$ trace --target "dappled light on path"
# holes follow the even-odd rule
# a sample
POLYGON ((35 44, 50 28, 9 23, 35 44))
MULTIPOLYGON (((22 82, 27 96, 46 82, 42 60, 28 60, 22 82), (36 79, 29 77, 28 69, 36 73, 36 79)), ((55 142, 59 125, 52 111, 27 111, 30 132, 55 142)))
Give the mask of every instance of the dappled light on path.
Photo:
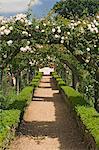
POLYGON ((12 143, 10 146, 10 150, 87 150, 83 142, 82 137, 82 136, 72 115, 66 105, 54 82, 54 80, 50 77, 52 76, 43 76, 39 86, 36 90, 34 94, 33 100, 30 104, 26 110, 24 117, 24 119, 21 124, 16 138, 12 143))

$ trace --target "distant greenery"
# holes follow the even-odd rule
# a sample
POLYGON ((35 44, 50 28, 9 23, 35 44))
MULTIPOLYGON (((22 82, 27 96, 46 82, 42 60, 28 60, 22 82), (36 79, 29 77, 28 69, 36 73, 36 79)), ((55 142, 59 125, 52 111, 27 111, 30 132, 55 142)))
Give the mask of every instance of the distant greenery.
POLYGON ((92 16, 99 12, 99 1, 97 0, 63 0, 65 1, 61 1, 57 3, 56 4, 54 7, 55 12, 61 15, 66 18, 71 19, 75 19, 80 18, 86 16, 92 16))

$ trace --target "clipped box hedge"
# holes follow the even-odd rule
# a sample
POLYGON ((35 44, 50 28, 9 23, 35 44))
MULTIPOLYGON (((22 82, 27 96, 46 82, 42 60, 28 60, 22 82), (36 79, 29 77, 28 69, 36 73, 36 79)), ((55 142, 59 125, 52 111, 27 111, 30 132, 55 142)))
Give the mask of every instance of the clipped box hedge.
POLYGON ((40 82, 40 80, 42 77, 42 73, 38 72, 36 76, 35 75, 35 79, 34 77, 30 84, 30 86, 33 86, 34 88, 38 86, 40 82))
POLYGON ((39 83, 42 76, 42 73, 38 73, 34 78, 32 81, 32 84, 31 84, 23 89, 18 96, 15 96, 14 99, 13 103, 9 106, 8 110, 0 110, 0 149, 4 149, 8 143, 10 139, 14 136, 15 129, 18 125, 20 123, 20 119, 23 119, 21 118, 20 118, 23 112, 24 112, 24 108, 29 104, 32 99, 34 89, 35 89, 36 86, 37 87, 39 83), (35 86, 34 85, 35 83, 35 86))
POLYGON ((0 148, 6 147, 5 146, 12 137, 13 139, 13 136, 11 132, 12 126, 13 128, 13 129, 17 127, 19 122, 20 122, 20 116, 21 112, 22 111, 13 109, 11 110, 4 110, 2 111, 2 115, 1 119, 2 119, 0 123, 0 148))
POLYGON ((89 133, 93 138, 95 142, 95 150, 98 150, 99 148, 99 113, 92 107, 88 104, 87 103, 84 99, 82 95, 77 91, 70 87, 65 85, 59 85, 59 81, 58 81, 60 77, 58 76, 56 72, 55 72, 53 73, 52 74, 52 75, 55 79, 57 83, 60 88, 64 93, 68 99, 72 107, 76 113, 76 114, 80 119, 83 124, 86 128, 85 132, 89 132, 89 133))
POLYGON ((56 80, 59 86, 66 85, 66 84, 59 75, 58 76, 56 72, 52 72, 52 75, 56 80))

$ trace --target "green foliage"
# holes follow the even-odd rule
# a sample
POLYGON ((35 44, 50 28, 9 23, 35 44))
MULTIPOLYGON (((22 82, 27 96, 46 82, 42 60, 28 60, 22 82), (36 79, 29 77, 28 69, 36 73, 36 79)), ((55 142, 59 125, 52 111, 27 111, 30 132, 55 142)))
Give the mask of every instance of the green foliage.
POLYGON ((97 112, 96 111, 93 107, 88 107, 80 106, 76 108, 77 115, 80 116, 81 120, 88 130, 92 135, 94 137, 96 144, 97 148, 99 148, 99 113, 97 112))
MULTIPOLYGON (((80 93, 72 88, 68 86, 61 86, 60 84, 60 88, 64 91, 64 94, 69 98, 67 99, 71 102, 70 103, 74 110, 77 114, 77 116, 79 116, 82 122, 85 126, 88 131, 94 138, 96 143, 96 147, 99 148, 99 113, 92 107, 88 104, 80 93)), ((54 72, 56 73, 51 74, 55 77, 55 76, 57 77, 54 79, 56 79, 57 82, 58 84, 58 80, 57 79, 60 79, 58 76, 58 75, 56 76, 56 75, 58 73, 54 72)))
POLYGON ((40 80, 42 76, 42 73, 38 72, 36 76, 35 75, 35 79, 34 77, 30 84, 30 86, 37 87, 39 84, 40 80))
POLYGON ((0 109, 3 109, 5 107, 6 99, 0 92, 0 109))
MULTIPOLYGON (((12 128, 16 128, 17 127, 19 122, 20 122, 20 116, 26 106, 32 99, 33 94, 33 90, 37 87, 40 80, 42 76, 42 73, 38 73, 34 78, 32 81, 33 86, 32 84, 31 86, 29 86, 25 87, 20 93, 17 97, 16 94, 14 97, 13 95, 13 100, 11 104, 9 106, 8 110, 2 110, 1 108, 0 113, 0 149, 2 146, 6 146, 4 145, 3 145, 5 141, 8 137, 7 138, 8 134, 10 134, 12 128), (35 88, 34 85, 33 87, 34 84, 35 83, 35 88)), ((2 100, 4 99, 3 95, 2 97, 1 95, 2 100)), ((8 140, 10 140, 9 138, 8 140)))
POLYGON ((62 80, 59 80, 58 83, 59 86, 63 86, 67 84, 62 80))
POLYGON ((67 84, 62 80, 62 79, 56 72, 52 72, 52 75, 56 80, 59 86, 62 86, 67 84))
POLYGON ((11 132, 11 130, 9 130, 13 127, 11 126, 16 127, 17 127, 17 126, 20 121, 19 122, 20 114, 21 112, 18 110, 13 110, 15 109, 11 110, 4 110, 1 112, 0 113, 1 119, 3 120, 0 120, 0 148, 2 146, 2 142, 6 139, 9 132, 11 132))
POLYGON ((97 13, 98 13, 99 9, 99 1, 97 0, 64 0, 66 1, 61 1, 57 3, 56 4, 53 9, 55 10, 55 12, 65 17, 66 18, 70 19, 74 19, 74 18, 76 19, 84 16, 88 16, 88 15, 92 16, 97 13))
POLYGON ((10 103, 9 109, 18 109, 22 111, 23 109, 27 104, 29 102, 32 100, 32 96, 33 88, 32 86, 27 86, 29 87, 26 87, 21 91, 19 95, 14 97, 15 100, 14 101, 11 105, 10 103))
POLYGON ((72 105, 76 106, 81 105, 87 105, 87 103, 84 99, 82 95, 78 92, 76 91, 72 88, 68 86, 61 86, 61 87, 64 92, 68 97, 70 101, 72 104, 72 105))

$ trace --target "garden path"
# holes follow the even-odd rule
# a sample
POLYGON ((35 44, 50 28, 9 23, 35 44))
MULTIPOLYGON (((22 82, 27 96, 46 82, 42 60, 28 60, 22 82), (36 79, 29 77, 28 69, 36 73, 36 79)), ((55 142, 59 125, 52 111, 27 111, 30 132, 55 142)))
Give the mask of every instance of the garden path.
POLYGON ((27 108, 25 113, 24 115, 24 119, 21 124, 19 130, 15 139, 11 144, 9 149, 12 150, 87 150, 84 143, 83 144, 82 136, 77 126, 76 122, 74 118, 70 112, 67 106, 55 84, 54 81, 51 76, 43 76, 39 86, 35 91, 34 95, 33 100, 27 108))

